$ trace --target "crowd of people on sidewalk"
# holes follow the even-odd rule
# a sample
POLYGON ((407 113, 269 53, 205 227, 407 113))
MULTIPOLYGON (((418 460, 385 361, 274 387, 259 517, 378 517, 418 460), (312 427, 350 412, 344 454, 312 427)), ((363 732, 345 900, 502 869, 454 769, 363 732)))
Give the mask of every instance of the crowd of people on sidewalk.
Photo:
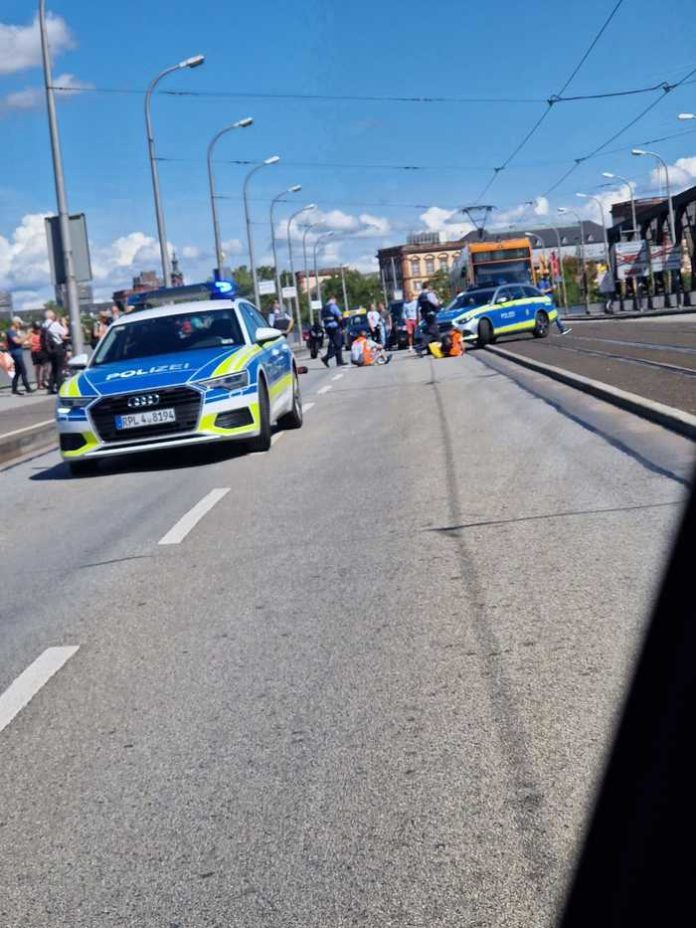
POLYGON ((37 390, 44 390, 49 394, 57 394, 65 377, 65 367, 70 349, 70 338, 68 322, 65 317, 59 318, 53 310, 46 309, 43 322, 35 321, 28 325, 18 315, 13 318, 0 346, 0 367, 11 380, 11 391, 13 395, 21 396, 33 393, 37 390), (31 386, 25 358, 25 350, 29 351, 34 372, 35 387, 31 386))

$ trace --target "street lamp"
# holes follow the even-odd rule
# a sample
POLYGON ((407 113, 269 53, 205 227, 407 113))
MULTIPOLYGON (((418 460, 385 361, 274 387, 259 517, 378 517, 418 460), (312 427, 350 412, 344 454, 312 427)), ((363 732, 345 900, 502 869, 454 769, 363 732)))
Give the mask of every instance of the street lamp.
POLYGON ((217 210, 216 199, 215 181, 213 169, 212 157, 214 148, 217 142, 224 134, 235 129, 250 127, 254 123, 252 118, 248 117, 237 121, 221 129, 213 138, 208 146, 207 157, 209 183, 214 235, 216 259, 218 274, 221 274, 224 261, 217 210))
POLYGON ((635 200, 633 185, 631 181, 621 175, 606 171, 601 173, 604 178, 620 180, 624 184, 625 184, 629 191, 632 213, 633 233, 635 236, 638 232, 638 228, 637 224, 635 200))
POLYGON ((604 243, 605 262, 608 271, 610 267, 609 247, 604 207, 600 198, 592 195, 588 195, 584 193, 576 193, 577 197, 591 200, 599 206, 603 233, 604 243))
POLYGON ((692 113, 678 113, 678 119, 684 121, 696 119, 696 114, 692 113))
MULTIPOLYGON (((291 229, 291 225, 294 219, 301 214, 316 209, 316 205, 312 203, 307 205, 293 213, 289 218, 287 224, 287 235, 289 258, 293 286, 296 288, 295 305, 296 315, 296 326, 299 333, 297 337, 298 343, 301 344, 302 337, 301 332, 301 316, 299 296, 297 289, 297 282, 295 274, 292 244, 291 229)), ((305 253, 305 273, 307 273, 306 262, 306 250, 305 253)))
MULTIPOLYGON (((565 308, 568 309, 568 303, 567 290, 564 271, 562 253, 562 244, 560 232, 557 227, 549 224, 549 228, 555 233, 557 239, 559 268, 561 277, 561 295, 565 308)), ((535 233, 525 232, 525 236, 533 236, 543 241, 543 239, 535 233)))
POLYGON ((320 303, 322 302, 321 285, 318 271, 317 258, 317 250, 319 245, 326 239, 335 235, 335 231, 329 231, 317 237, 314 246, 314 269, 317 294, 317 298, 320 303))
POLYGON ((346 266, 342 264, 340 268, 341 274, 342 287, 344 307, 344 311, 347 315, 349 312, 348 300, 346 284, 345 275, 346 266))
MULTIPOLYGON (((633 148, 631 153, 636 156, 652 156, 661 164, 664 170, 665 174, 666 194, 668 203, 670 235, 672 245, 677 245, 676 239, 674 215, 673 205, 671 193, 668 167, 665 161, 658 153, 637 148, 633 148)), ((684 116, 689 116, 692 114, 681 114, 684 116)))
POLYGON ((45 0, 40 0, 38 11, 41 40, 44 79, 56 194, 60 230, 61 246, 65 276, 65 290, 70 322, 71 336, 74 355, 82 354, 84 347, 80 315, 79 296, 71 241, 69 211, 65 186, 60 139, 54 96, 50 55, 46 25, 45 0))
POLYGON ((274 265, 277 293, 278 298, 281 302, 281 306, 285 306, 282 299, 282 287, 278 263, 274 222, 274 212, 275 204, 287 193, 293 193, 298 192, 302 189, 302 185, 293 185, 280 193, 272 199, 270 206, 270 217, 271 237, 274 265))
POLYGON ((204 55, 197 55, 186 59, 160 72, 151 82, 147 89, 145 97, 145 116, 149 158, 151 171, 161 257, 164 286, 171 287, 171 273, 164 216, 162 204, 151 116, 151 97, 156 85, 166 76, 181 69, 191 69, 201 66, 205 60, 204 55))
POLYGON ((311 295, 311 285, 308 270, 307 248, 306 245, 307 234, 312 230, 323 224, 320 222, 307 224, 303 236, 303 251, 305 274, 305 281, 307 292, 308 311, 310 324, 313 323, 314 319, 311 295))
POLYGON ((589 300, 589 293, 588 278, 585 257, 585 246, 583 220, 576 211, 569 208, 559 207, 557 211, 561 214, 565 214, 569 213, 575 217, 579 223, 580 233, 581 255, 585 296, 586 313, 590 315, 589 300))
POLYGON ((259 170, 265 166, 273 165, 280 161, 280 157, 275 154, 255 166, 248 173, 245 178, 243 186, 243 196, 246 224, 250 265, 253 283, 255 305, 260 311, 260 296, 255 262, 251 224, 248 202, 248 187, 251 177, 259 170))

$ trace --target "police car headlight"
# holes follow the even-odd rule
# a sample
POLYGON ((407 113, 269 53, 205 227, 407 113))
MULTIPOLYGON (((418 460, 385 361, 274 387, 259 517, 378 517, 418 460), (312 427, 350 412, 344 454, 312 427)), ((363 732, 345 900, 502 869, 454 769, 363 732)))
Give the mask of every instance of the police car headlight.
POLYGON ((223 389, 231 392, 246 388, 249 384, 249 374, 246 370, 198 382, 203 387, 207 390, 218 389, 223 389))
POLYGON ((90 404, 96 397, 59 397, 58 402, 59 411, 66 413, 74 409, 84 408, 90 404))

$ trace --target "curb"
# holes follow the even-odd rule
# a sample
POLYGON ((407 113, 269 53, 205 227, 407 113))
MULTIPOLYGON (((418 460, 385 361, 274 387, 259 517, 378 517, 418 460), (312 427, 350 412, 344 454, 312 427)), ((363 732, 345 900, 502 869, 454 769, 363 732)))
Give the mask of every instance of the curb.
POLYGON ((688 315, 696 313, 696 307, 676 307, 671 309, 667 309, 636 311, 616 311, 612 313, 593 314, 579 313, 563 313, 560 318, 569 323, 579 323, 605 321, 615 321, 654 318, 663 316, 682 315, 688 315))
POLYGON ((646 399, 638 395, 557 367, 530 359, 498 347, 486 346, 485 350, 526 368, 545 375, 603 400, 696 441, 696 417, 670 406, 646 399))
POLYGON ((35 450, 57 445, 57 437, 55 421, 52 419, 11 432, 0 436, 0 464, 4 464, 13 459, 35 450))

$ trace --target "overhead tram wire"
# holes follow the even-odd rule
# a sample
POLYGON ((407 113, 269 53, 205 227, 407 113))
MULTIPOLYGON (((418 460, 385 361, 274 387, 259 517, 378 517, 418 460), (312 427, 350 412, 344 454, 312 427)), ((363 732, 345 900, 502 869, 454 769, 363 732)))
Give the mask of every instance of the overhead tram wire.
POLYGON ((617 0, 612 10, 573 70, 559 91, 546 100, 546 108, 541 115, 503 163, 493 169, 492 175, 480 193, 476 202, 480 203, 501 172, 505 170, 515 157, 536 133, 550 113, 553 107, 558 101, 582 67, 625 0, 617 0))
POLYGON ((655 107, 664 100, 667 95, 674 90, 690 82, 691 78, 696 74, 696 68, 692 68, 680 81, 673 84, 666 84, 661 87, 662 95, 653 101, 625 125, 586 155, 579 158, 574 159, 574 164, 553 184, 542 194, 546 197, 554 191, 570 177, 581 164, 603 152, 613 142, 636 124, 655 107))

